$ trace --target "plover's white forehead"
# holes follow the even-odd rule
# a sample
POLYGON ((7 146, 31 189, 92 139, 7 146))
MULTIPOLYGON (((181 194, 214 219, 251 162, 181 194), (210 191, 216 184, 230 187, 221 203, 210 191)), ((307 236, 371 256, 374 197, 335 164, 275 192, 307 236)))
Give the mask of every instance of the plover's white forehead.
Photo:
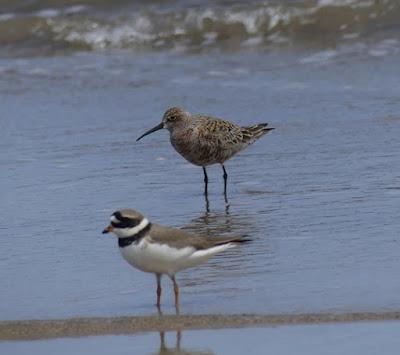
POLYGON ((110 221, 114 223, 120 223, 121 221, 114 215, 113 214, 110 218, 110 221))

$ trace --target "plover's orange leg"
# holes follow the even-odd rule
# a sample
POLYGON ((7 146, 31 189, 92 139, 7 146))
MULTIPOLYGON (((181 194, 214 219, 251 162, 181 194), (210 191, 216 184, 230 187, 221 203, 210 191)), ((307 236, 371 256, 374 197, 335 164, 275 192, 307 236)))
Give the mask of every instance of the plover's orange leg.
POLYGON ((171 277, 172 282, 173 281, 175 297, 175 303, 176 313, 178 316, 179 312, 179 287, 177 281, 176 283, 175 275, 174 275, 172 276, 171 277))
POLYGON ((181 332, 179 329, 176 334, 176 346, 177 350, 180 350, 181 342, 182 334, 181 336, 181 332))

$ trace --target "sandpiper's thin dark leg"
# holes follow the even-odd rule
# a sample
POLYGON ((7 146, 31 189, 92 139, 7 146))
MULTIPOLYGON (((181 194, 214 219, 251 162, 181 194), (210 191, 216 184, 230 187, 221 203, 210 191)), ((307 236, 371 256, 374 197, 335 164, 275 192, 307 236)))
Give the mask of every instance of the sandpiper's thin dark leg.
POLYGON ((179 287, 176 281, 175 276, 174 274, 172 277, 171 275, 171 279, 173 282, 175 297, 175 303, 176 313, 178 316, 180 312, 179 305, 179 287))
POLYGON ((164 331, 160 331, 159 333, 160 337, 160 354, 162 349, 163 350, 165 351, 167 348, 166 349, 165 338, 165 333, 164 331))
POLYGON ((228 216, 230 214, 229 210, 230 206, 228 202, 226 195, 225 197, 225 214, 228 216))
POLYGON ((206 193, 204 196, 205 197, 206 209, 206 213, 209 213, 210 212, 210 208, 209 205, 210 207, 208 196, 206 193))
POLYGON ((208 191, 208 178, 206 170, 206 169, 203 165, 204 181, 205 186, 204 189, 204 193, 206 205, 206 211, 209 212, 209 208, 208 191))
POLYGON ((204 194, 207 195, 208 193, 208 178, 206 170, 206 169, 203 165, 204 181, 205 186, 204 190, 204 194))
POLYGON ((224 194, 226 204, 228 202, 227 197, 227 181, 228 175, 225 168, 223 164, 222 163, 223 172, 224 172, 223 176, 224 180, 224 194))
POLYGON ((157 307, 160 312, 161 306, 161 291, 162 293, 161 284, 161 274, 156 274, 157 284, 157 307))

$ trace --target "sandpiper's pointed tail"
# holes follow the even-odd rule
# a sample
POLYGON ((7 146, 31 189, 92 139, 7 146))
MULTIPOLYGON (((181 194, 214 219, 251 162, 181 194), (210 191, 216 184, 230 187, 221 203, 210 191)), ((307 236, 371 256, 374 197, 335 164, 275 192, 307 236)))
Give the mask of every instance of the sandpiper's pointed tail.
POLYGON ((265 134, 274 129, 275 128, 269 127, 267 127, 269 123, 260 123, 262 124, 257 124, 252 126, 242 127, 241 131, 243 135, 243 142, 250 143, 254 142, 256 140, 265 134))

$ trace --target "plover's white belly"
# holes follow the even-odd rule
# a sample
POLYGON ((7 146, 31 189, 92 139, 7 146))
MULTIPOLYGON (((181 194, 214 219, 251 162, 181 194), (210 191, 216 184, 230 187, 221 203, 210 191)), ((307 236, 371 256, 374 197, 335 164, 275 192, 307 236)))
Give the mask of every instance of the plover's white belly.
POLYGON ((228 244, 218 246, 205 250, 196 250, 192 247, 188 247, 177 249, 164 244, 148 243, 145 239, 136 244, 135 243, 120 249, 122 255, 127 262, 136 268, 146 272, 174 275, 178 271, 194 266, 206 261, 215 254, 230 247, 230 245, 228 244))

